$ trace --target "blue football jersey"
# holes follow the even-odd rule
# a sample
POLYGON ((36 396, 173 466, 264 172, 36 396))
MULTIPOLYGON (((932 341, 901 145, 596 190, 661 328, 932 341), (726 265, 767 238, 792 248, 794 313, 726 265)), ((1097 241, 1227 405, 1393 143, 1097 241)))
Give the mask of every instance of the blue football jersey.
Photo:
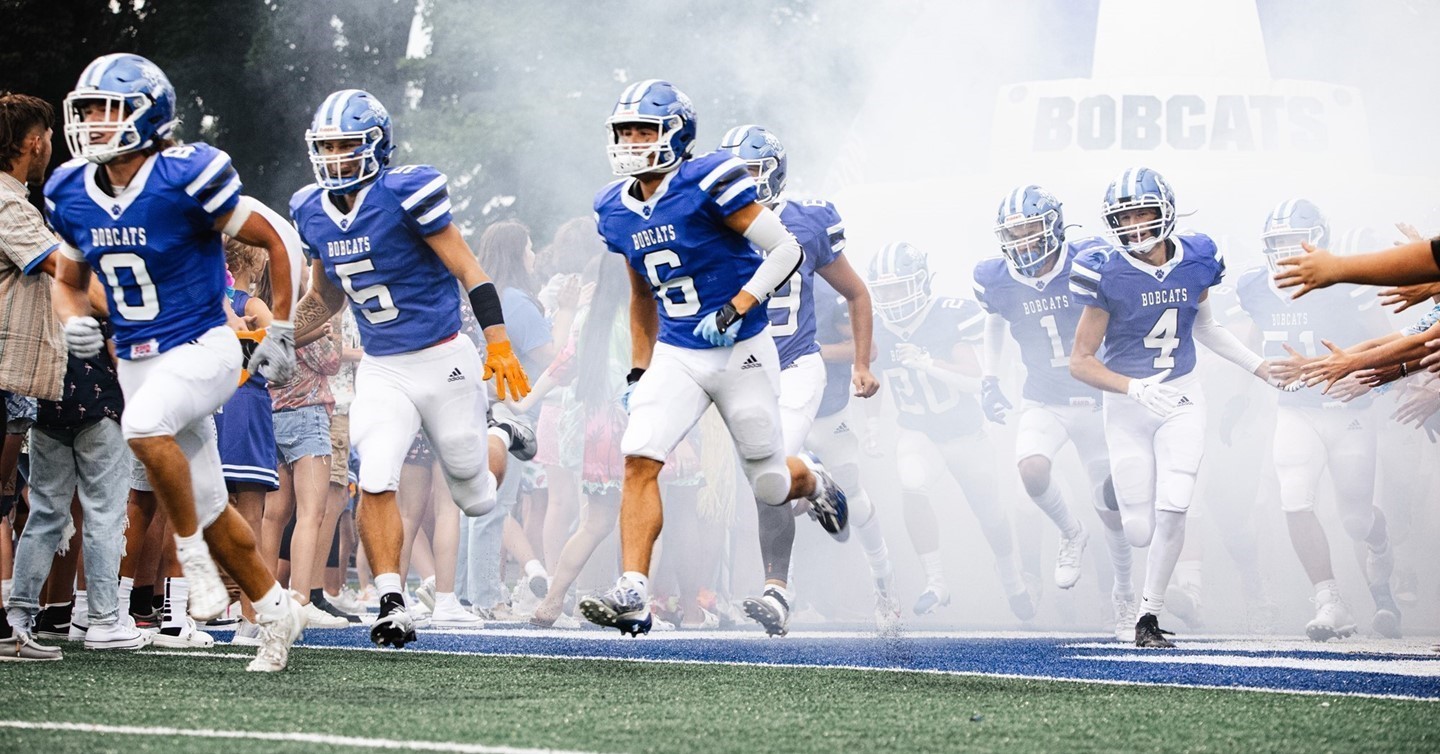
POLYGON ((832 263, 845 246, 843 222, 833 205, 820 199, 797 202, 787 201, 777 208, 783 223, 801 245, 804 255, 800 266, 787 282, 769 299, 768 306, 771 328, 782 367, 787 366, 802 356, 817 352, 814 284, 816 280, 816 271, 832 263))
POLYGON ((938 360, 949 361, 955 345, 964 342, 978 344, 982 341, 985 313, 974 301, 944 296, 936 298, 904 328, 898 328, 877 316, 874 336, 882 382, 893 397, 897 408, 899 427, 923 432, 937 440, 951 439, 981 430, 983 415, 976 397, 922 371, 906 367, 900 362, 898 346, 912 343, 938 360))
MULTIPOLYGON (((820 346, 845 342, 853 338, 848 302, 823 279, 816 277, 813 289, 813 307, 816 331, 816 340, 820 346)), ((848 360, 843 362, 824 361, 827 380, 821 403, 817 411, 817 417, 829 416, 845 408, 851 396, 852 363, 848 360)))
MULTIPOLYGON (((1329 353, 1320 341, 1328 340, 1343 348, 1383 335, 1390 329, 1372 289, 1359 286, 1338 286, 1316 290, 1297 300, 1292 300, 1289 292, 1274 289, 1268 269, 1263 266, 1248 270, 1241 275, 1237 290, 1240 306, 1263 335, 1263 356, 1267 359, 1288 359, 1284 344, 1311 358, 1329 353)), ((1326 395, 1318 387, 1302 389, 1293 393, 1280 393, 1280 406, 1365 408, 1374 400, 1369 393, 1346 404, 1326 395)))
POLYGON ((149 357, 196 339, 210 329, 225 324, 226 291, 224 250, 216 222, 234 209, 242 193, 242 184, 227 154, 202 142, 172 147, 148 157, 127 188, 112 197, 96 182, 100 166, 81 160, 71 160, 56 170, 44 188, 50 224, 68 245, 77 250, 104 281, 118 356, 128 359, 149 357))
POLYGON ((977 264, 973 274, 976 300, 987 312, 1000 315, 1009 323, 1009 332, 1018 344, 1026 373, 1023 395, 1026 399, 1052 405, 1065 405, 1078 398, 1098 399, 1099 391, 1073 378, 1069 371, 1069 358, 1083 305, 1076 301, 1069 288, 1071 265, 1076 256, 1094 251, 1110 249, 1109 244, 1098 238, 1085 238, 1067 242, 1055 267, 1044 276, 1031 278, 1016 274, 1003 257, 988 258, 977 264))
POLYGON ((1156 268, 1120 250, 1094 249, 1074 258, 1069 286, 1077 304, 1100 307, 1110 314, 1104 341, 1104 364, 1114 372, 1133 378, 1147 378, 1165 370, 1171 370, 1167 380, 1187 375, 1195 368, 1196 356, 1193 328, 1201 297, 1222 279, 1225 265, 1210 237, 1197 233, 1183 233, 1170 236, 1176 247, 1173 258, 1156 268))
MULTIPOLYGON (((634 178, 613 182, 600 191, 595 202, 597 228, 610 251, 624 255, 632 269, 649 281, 660 306, 659 342, 691 349, 707 349, 714 346, 692 332, 701 319, 730 301, 760 266, 762 259, 743 236, 725 226, 725 217, 756 201, 756 187, 743 161, 727 152, 714 152, 685 161, 666 175, 649 201, 641 201, 631 189, 637 185, 634 178)), ((760 333, 770 321, 766 306, 755 306, 738 324, 737 341, 760 333)))
POLYGON ((429 166, 413 165, 387 169, 356 194, 349 213, 339 209, 325 191, 312 183, 293 194, 289 209, 309 257, 321 260, 329 281, 348 295, 365 352, 376 356, 417 351, 455 335, 460 329, 461 293, 457 281, 424 239, 452 223, 446 176, 429 166))

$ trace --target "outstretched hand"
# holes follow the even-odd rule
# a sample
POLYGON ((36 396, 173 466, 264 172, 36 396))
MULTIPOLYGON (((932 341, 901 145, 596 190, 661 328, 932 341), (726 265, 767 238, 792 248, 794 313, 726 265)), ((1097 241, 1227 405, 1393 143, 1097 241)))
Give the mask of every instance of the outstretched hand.
POLYGON ((1281 268, 1274 277, 1277 287, 1283 289, 1300 287, 1292 295, 1292 299, 1298 298, 1313 290, 1328 287, 1339 282, 1338 257, 1329 251, 1317 248, 1307 242, 1301 242, 1306 253, 1277 260, 1276 264, 1281 268))

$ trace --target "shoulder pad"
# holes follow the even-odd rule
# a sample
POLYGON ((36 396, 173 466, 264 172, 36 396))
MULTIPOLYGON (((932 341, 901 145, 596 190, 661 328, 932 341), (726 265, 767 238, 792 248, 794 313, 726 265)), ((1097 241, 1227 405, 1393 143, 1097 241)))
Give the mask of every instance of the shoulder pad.
POLYGON ((404 165, 385 170, 379 180, 398 197, 403 201, 408 196, 432 183, 437 179, 446 180, 446 176, 435 168, 428 165, 404 165))
POLYGON ((293 194, 288 204, 292 218, 302 205, 312 196, 316 195, 319 190, 318 184, 312 183, 302 187, 293 194))
POLYGON ((595 199, 592 207, 598 216, 606 204, 614 200, 620 191, 624 191, 624 184, 630 179, 626 178, 620 178, 607 184, 596 193, 595 199))
POLYGON ((1182 239, 1189 250, 1202 258, 1215 259, 1218 255, 1218 249, 1216 244, 1208 235, 1197 232, 1186 231, 1176 234, 1178 238, 1182 239))
POLYGON ((985 286, 1007 275, 1007 263, 1003 256, 995 255, 983 259, 975 265, 973 273, 973 280, 981 286, 985 286))

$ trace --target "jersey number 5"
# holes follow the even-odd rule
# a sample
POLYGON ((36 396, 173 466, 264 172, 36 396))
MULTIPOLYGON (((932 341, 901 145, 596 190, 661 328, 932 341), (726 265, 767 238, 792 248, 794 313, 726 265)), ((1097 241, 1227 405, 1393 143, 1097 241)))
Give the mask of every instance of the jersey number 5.
POLYGON ((354 275, 375 270, 373 260, 364 259, 335 265, 334 270, 341 280, 343 289, 360 310, 370 324, 379 324, 393 320, 400 314, 386 285, 371 285, 357 290, 354 286, 354 275), (364 303, 372 299, 378 299, 378 309, 366 308, 364 303))
POLYGON ((1148 349, 1158 349, 1159 353, 1153 360, 1153 367, 1157 370, 1171 369, 1176 365, 1172 353, 1180 344, 1180 340, 1176 335, 1178 328, 1178 309, 1173 307, 1167 309, 1162 313, 1153 327, 1143 340, 1144 347, 1148 349))

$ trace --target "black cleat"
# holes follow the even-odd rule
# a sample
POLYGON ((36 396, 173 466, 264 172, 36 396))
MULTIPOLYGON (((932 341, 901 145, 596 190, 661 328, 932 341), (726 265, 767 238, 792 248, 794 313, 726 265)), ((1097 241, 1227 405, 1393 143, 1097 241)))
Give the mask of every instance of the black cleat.
POLYGON ((414 621, 404 607, 403 599, 396 594, 382 594, 380 616, 371 626, 370 635, 371 641, 377 646, 390 646, 401 649, 408 643, 418 642, 418 637, 414 628, 414 621))
POLYGON ((1135 629, 1135 646, 1143 648, 1172 648, 1176 646, 1166 637, 1174 634, 1158 628, 1158 618, 1153 614, 1147 613, 1140 616, 1135 629))
POLYGON ((780 637, 788 634, 788 622, 790 615, 790 607, 783 593, 773 587, 765 589, 760 598, 746 598, 742 603, 745 614, 750 618, 763 626, 767 635, 780 637))

